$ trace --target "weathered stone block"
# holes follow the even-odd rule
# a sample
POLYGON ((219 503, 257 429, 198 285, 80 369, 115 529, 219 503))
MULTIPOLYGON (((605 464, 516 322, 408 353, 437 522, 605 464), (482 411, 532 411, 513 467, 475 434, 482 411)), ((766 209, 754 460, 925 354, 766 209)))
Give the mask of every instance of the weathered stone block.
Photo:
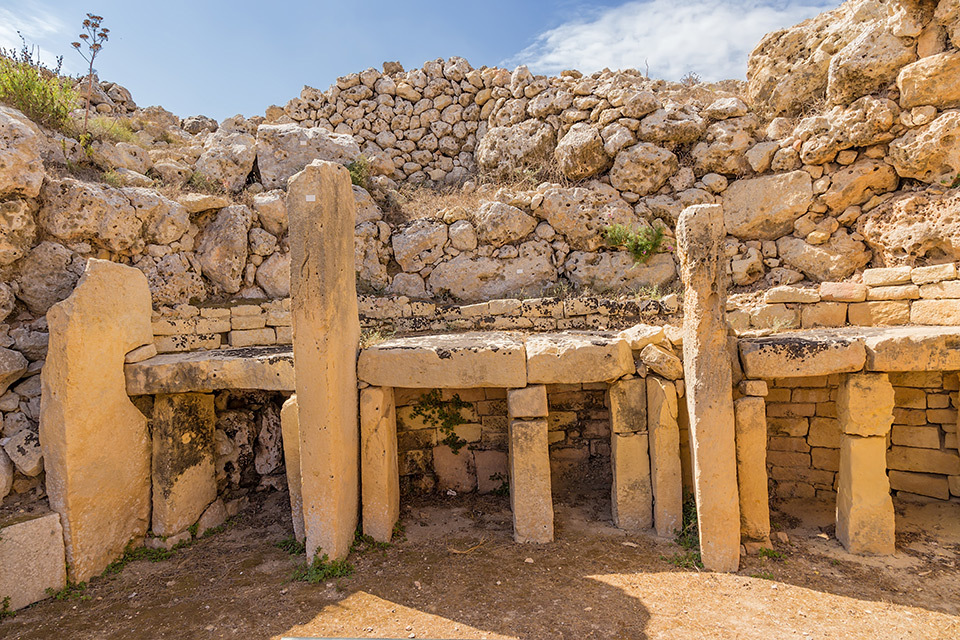
POLYGON ((669 382, 652 376, 646 379, 647 410, 650 453, 650 470, 654 504, 653 520, 657 534, 662 537, 671 537, 682 524, 682 474, 679 450, 680 444, 676 387, 669 382))
POLYGON ((146 419, 128 399, 124 377, 124 357, 129 351, 154 341, 150 326, 151 299, 146 277, 137 269, 106 261, 89 260, 83 277, 70 297, 52 307, 47 314, 50 336, 46 364, 43 369, 40 432, 46 470, 46 485, 52 508, 60 514, 65 533, 66 555, 72 581, 82 581, 99 573, 122 552, 130 540, 142 538, 148 529, 150 514, 150 443, 146 419))
POLYGON ((142 395, 208 392, 224 389, 251 389, 293 392, 295 384, 292 352, 289 347, 263 347, 239 350, 229 349, 179 354, 163 354, 138 363, 128 364, 124 367, 127 393, 132 396, 142 395))
POLYGON ((894 510, 890 494, 890 486, 886 473, 886 442, 884 437, 865 437, 845 435, 841 449, 838 479, 837 514, 836 536, 847 551, 854 554, 887 555, 895 552, 894 510))
POLYGON ((846 325, 847 309, 847 304, 839 302, 820 302, 815 304, 804 305, 801 309, 801 325, 804 329, 820 327, 840 327, 846 325))
POLYGON ((928 325, 960 325, 960 299, 939 299, 937 300, 918 300, 911 305, 910 321, 915 324, 928 325))
POLYGON ((46 590, 59 591, 65 587, 66 577, 63 531, 58 513, 52 513, 16 522, 0 529, 0 601, 9 596, 9 608, 15 611, 48 597, 46 590))
POLYGON ((487 450, 476 450, 474 455, 477 477, 478 493, 488 493, 499 490, 503 484, 507 482, 509 470, 508 458, 507 454, 501 451, 487 450))
POLYGON ((893 285, 906 284, 911 282, 911 275, 912 269, 908 266, 900 266, 898 267, 877 268, 865 269, 863 273, 863 280, 864 284, 871 287, 893 285))
POLYGON ((611 460, 613 480, 611 493, 613 519, 616 526, 621 529, 633 532, 645 530, 653 526, 653 517, 652 510, 653 500, 649 454, 649 442, 647 433, 613 433, 611 437, 611 460))
POLYGON ((399 481, 396 415, 393 388, 369 387, 360 391, 361 480, 362 484, 362 518, 364 533, 381 542, 389 542, 392 538, 394 527, 399 519, 399 481))
POLYGON ((950 475, 960 475, 960 457, 956 451, 926 449, 898 446, 894 445, 886 453, 886 464, 888 468, 897 470, 950 475))
POLYGON ((866 300, 867 288, 864 284, 844 282, 821 282, 819 289, 820 297, 822 301, 844 302, 861 302, 866 300))
POLYGON ((864 339, 867 351, 867 369, 873 371, 897 372, 954 371, 960 369, 960 327, 907 327, 887 330, 877 335, 867 335, 864 339))
POLYGON ((800 334, 778 335, 760 338, 741 339, 739 343, 741 360, 746 376, 752 378, 780 378, 818 376, 862 370, 867 356, 861 340, 836 337, 828 334, 811 331, 800 334))
POLYGON ((522 418, 544 418, 548 416, 548 411, 546 387, 542 385, 534 385, 517 389, 511 389, 507 391, 508 414, 511 419, 522 418))
POLYGON ((618 381, 610 385, 607 394, 607 401, 610 412, 611 429, 614 434, 626 434, 647 431, 647 418, 646 385, 643 378, 633 378, 618 381))
POLYGON ((640 353, 640 359, 649 369, 658 375, 669 380, 676 380, 683 377, 683 366, 681 360, 669 350, 661 346, 654 344, 649 344, 642 349, 640 353))
POLYGON ((612 381, 636 371, 631 350, 626 340, 609 334, 581 332, 566 332, 558 334, 543 334, 531 336, 526 340, 527 370, 527 381, 532 384, 556 384, 612 381))
POLYGON ((520 543, 530 542, 545 543, 553 541, 554 531, 550 460, 547 435, 547 420, 517 421, 509 423, 509 458, 511 505, 514 523, 514 539, 520 543))
POLYGON ((152 491, 153 505, 151 529, 156 536, 170 536, 182 532, 197 521, 207 507, 217 496, 216 471, 214 461, 214 433, 216 422, 213 395, 209 394, 156 395, 151 422, 152 452, 152 491))
POLYGON ((905 301, 868 301, 870 302, 851 303, 848 307, 848 321, 850 325, 863 326, 892 326, 910 323, 910 303, 905 301))
POLYGON ((893 422, 894 391, 887 374, 853 374, 844 377, 840 385, 837 403, 840 426, 845 434, 861 436, 886 436, 893 422))
POLYGON ((946 500, 950 499, 950 491, 947 477, 942 475, 919 473, 891 470, 888 475, 891 488, 898 491, 904 491, 915 494, 946 500))
POLYGON ((743 397, 734 402, 736 418, 736 442, 741 536, 749 541, 769 542, 770 529, 766 461, 767 430, 765 414, 765 403, 761 397, 743 397))

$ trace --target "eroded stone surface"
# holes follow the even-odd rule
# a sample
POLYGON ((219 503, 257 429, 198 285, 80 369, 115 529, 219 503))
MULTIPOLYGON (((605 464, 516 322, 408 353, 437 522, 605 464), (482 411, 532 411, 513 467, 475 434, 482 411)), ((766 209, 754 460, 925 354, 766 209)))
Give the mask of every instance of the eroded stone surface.
POLYGON ((566 332, 559 334, 542 334, 529 336, 526 341, 527 379, 531 384, 555 384, 611 381, 635 371, 632 353, 626 341, 613 335, 583 332, 566 332))
POLYGON ((378 387, 368 387, 360 391, 360 413, 362 512, 363 532, 380 542, 390 542, 400 514, 400 498, 394 392, 392 388, 378 387))
POLYGON ((678 405, 676 389, 672 382, 652 376, 646 379, 647 412, 650 453, 650 471, 653 496, 653 523, 658 536, 671 538, 681 528, 683 503, 678 419, 678 405))
POLYGON ((284 461, 291 507, 291 515, 295 538, 301 543, 305 542, 304 519, 301 485, 300 442, 297 396, 293 394, 283 405, 281 411, 281 424, 284 455, 284 461))
POLYGON ((762 397, 744 397, 735 401, 737 465, 741 536, 746 540, 769 544, 770 529, 768 483, 766 463, 767 437, 767 425, 765 413, 765 403, 762 397))
POLYGON ((295 386, 292 349, 288 346, 270 346, 163 354, 124 367, 127 393, 132 396, 143 395, 206 392, 227 389, 251 389, 292 392, 295 386))
POLYGON ((765 379, 814 376, 857 371, 863 368, 866 358, 866 353, 862 341, 853 338, 835 337, 828 333, 805 332, 739 340, 740 355, 745 375, 750 378, 765 379))
POLYGON ((509 454, 511 506, 513 513, 515 542, 549 543, 553 541, 554 531, 554 518, 551 488, 551 474, 547 436, 548 424, 546 420, 533 420, 529 421, 515 420, 509 424, 509 454))
POLYGON ((60 591, 66 584, 63 530, 58 513, 50 513, 0 528, 0 601, 9 596, 9 608, 14 611, 49 597, 46 590, 60 591))

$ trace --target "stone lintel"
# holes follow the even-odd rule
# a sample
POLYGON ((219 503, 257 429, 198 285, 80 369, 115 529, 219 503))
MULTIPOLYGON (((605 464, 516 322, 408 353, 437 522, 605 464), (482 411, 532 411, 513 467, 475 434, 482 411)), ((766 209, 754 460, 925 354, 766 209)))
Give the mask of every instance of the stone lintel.
POLYGON ((787 333, 758 338, 746 338, 739 341, 740 354, 745 374, 748 378, 761 379, 820 376, 862 370, 866 359, 864 343, 860 339, 820 335, 814 333, 796 334, 787 333))
POLYGON ((249 389, 292 392, 294 388, 293 356, 290 346, 276 346, 200 351, 159 355, 124 367, 128 395, 143 395, 206 392, 228 389, 249 389))

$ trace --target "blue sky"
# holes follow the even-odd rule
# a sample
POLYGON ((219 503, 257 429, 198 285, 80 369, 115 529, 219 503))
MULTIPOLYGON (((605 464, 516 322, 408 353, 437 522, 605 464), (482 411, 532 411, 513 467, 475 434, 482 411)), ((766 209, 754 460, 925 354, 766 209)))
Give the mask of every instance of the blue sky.
POLYGON ((510 0, 413 2, 368 0, 362 2, 287 0, 280 2, 177 0, 145 2, 138 0, 0 0, 0 47, 17 44, 16 30, 40 47, 45 61, 63 54, 66 72, 84 73, 86 63, 70 46, 87 11, 102 15, 112 34, 96 62, 101 78, 116 81, 129 88, 140 106, 159 104, 183 117, 200 113, 220 119, 239 113, 249 116, 263 113, 268 104, 284 104, 306 84, 324 89, 340 75, 380 65, 384 60, 399 60, 408 70, 436 57, 463 56, 475 66, 527 64, 536 73, 554 73, 570 67, 589 72, 602 68, 649 67, 652 76, 675 79, 692 70, 706 79, 744 78, 747 55, 764 33, 793 24, 839 4, 838 0, 607 0, 543 2, 510 0))

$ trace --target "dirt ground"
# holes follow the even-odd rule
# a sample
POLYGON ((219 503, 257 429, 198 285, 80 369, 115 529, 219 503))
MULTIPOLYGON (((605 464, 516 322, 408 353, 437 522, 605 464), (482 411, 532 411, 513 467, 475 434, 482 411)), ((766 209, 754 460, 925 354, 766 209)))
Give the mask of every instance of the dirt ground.
POLYGON ((719 574, 675 567, 665 559, 681 550, 675 543, 648 535, 625 535, 610 525, 610 504, 602 493, 582 495, 557 506, 557 542, 547 545, 514 545, 507 497, 439 497, 408 502, 402 511, 406 539, 388 548, 353 555, 354 575, 317 585, 289 581, 292 573, 305 556, 292 556, 273 545, 292 534, 285 493, 260 495, 239 522, 161 562, 134 561, 118 576, 94 579, 85 592, 86 600, 48 600, 21 611, 14 619, 0 622, 0 638, 63 639, 241 638, 246 640, 288 637, 611 639, 668 638, 939 638, 960 639, 960 503, 898 504, 898 553, 893 558, 867 559, 846 555, 834 538, 830 506, 797 503, 779 505, 773 519, 775 529, 787 533, 790 542, 775 544, 783 559, 746 557, 738 574, 719 574))

